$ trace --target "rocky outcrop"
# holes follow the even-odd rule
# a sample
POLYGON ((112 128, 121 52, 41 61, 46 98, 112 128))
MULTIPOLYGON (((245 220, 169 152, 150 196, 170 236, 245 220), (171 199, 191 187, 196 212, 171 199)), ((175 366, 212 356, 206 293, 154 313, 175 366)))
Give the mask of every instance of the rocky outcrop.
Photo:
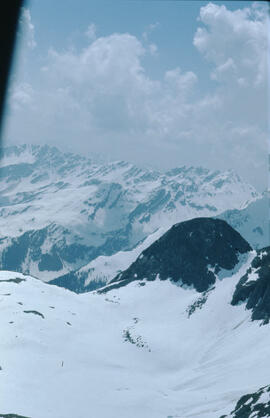
POLYGON ((242 302, 246 304, 246 308, 252 310, 252 320, 262 320, 266 323, 268 323, 270 318, 270 246, 257 252, 257 256, 253 260, 250 267, 245 274, 240 280, 236 287, 232 301, 232 306, 242 302))
POLYGON ((250 245, 242 238, 240 234, 236 231, 223 220, 208 218, 195 218, 175 225, 159 239, 146 249, 129 268, 115 277, 111 282, 108 288, 117 287, 124 285, 135 280, 154 280, 159 277, 162 280, 169 279, 182 285, 192 286, 199 292, 204 292, 215 283, 217 275, 221 269, 232 270, 239 261, 240 255, 246 253, 251 250, 250 245))
POLYGON ((247 394, 241 397, 237 403, 235 409, 228 415, 224 415, 219 418, 261 418, 270 416, 270 386, 266 386, 259 389, 258 391, 251 394, 247 394))

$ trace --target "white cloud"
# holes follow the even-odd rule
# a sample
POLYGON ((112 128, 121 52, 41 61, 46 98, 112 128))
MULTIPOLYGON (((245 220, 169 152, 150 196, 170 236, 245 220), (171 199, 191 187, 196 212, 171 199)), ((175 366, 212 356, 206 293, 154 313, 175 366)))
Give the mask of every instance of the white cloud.
POLYGON ((156 23, 149 24, 146 28, 144 32, 142 34, 142 38, 144 42, 145 46, 153 57, 158 55, 158 48, 156 44, 150 41, 150 36, 154 30, 155 31, 159 26, 159 22, 154 22, 156 23))
POLYGON ((189 92, 194 85, 197 81, 198 80, 196 74, 190 71, 183 73, 182 73, 180 68, 178 66, 176 69, 170 70, 165 73, 165 77, 164 77, 166 82, 171 85, 175 92, 179 92, 183 95, 185 92, 189 92))
POLYGON ((150 54, 154 56, 155 55, 157 55, 158 49, 157 45, 153 43, 152 42, 149 46, 149 48, 150 54))
POLYGON ((33 104, 33 93, 34 95, 33 89, 31 85, 27 83, 23 83, 12 86, 14 87, 10 90, 9 99, 9 105, 15 109, 19 109, 22 107, 31 105, 32 102, 33 104))
POLYGON ((267 72, 267 49, 268 45, 267 34, 267 13, 259 4, 255 4, 250 8, 245 8, 233 11, 228 10, 226 6, 210 3, 201 8, 199 20, 206 27, 199 27, 194 37, 194 44, 197 48, 214 66, 212 73, 212 78, 221 81, 228 79, 230 83, 239 79, 249 85, 259 85, 266 82, 267 72))
POLYGON ((96 38, 97 26, 93 23, 91 23, 88 27, 85 33, 85 35, 86 35, 88 39, 93 40, 97 39, 96 38))
POLYGON ((9 137, 21 138, 21 142, 55 142, 62 146, 74 144, 74 151, 108 152, 113 158, 131 160, 137 163, 149 163, 164 167, 186 164, 200 165, 223 169, 234 168, 250 181, 259 185, 262 177, 266 149, 267 125, 266 57, 267 36, 265 15, 259 6, 233 11, 222 6, 211 4, 201 8, 199 26, 194 37, 194 44, 203 57, 210 63, 209 80, 214 86, 208 94, 200 94, 200 76, 192 71, 183 71, 179 67, 168 69, 160 80, 151 79, 144 67, 144 56, 151 57, 151 49, 132 34, 116 34, 91 40, 88 46, 81 50, 58 51, 51 48, 46 62, 42 66, 39 83, 34 86, 20 83, 13 96, 13 115, 10 119, 9 137))
POLYGON ((158 23, 160 22, 154 22, 156 23, 152 23, 148 25, 142 35, 143 39, 147 42, 149 39, 150 34, 157 28, 158 28, 160 24, 158 23))
POLYGON ((20 27, 19 29, 21 33, 21 35, 25 41, 28 48, 33 49, 36 47, 35 32, 35 28, 31 18, 30 10, 24 7, 22 9, 19 25, 20 27))
POLYGON ((50 66, 56 73, 57 78, 60 74, 66 81, 71 82, 87 84, 89 88, 94 88, 94 84, 98 83, 100 89, 111 90, 116 89, 130 80, 141 80, 141 76, 143 69, 140 62, 140 57, 146 52, 135 36, 127 34, 114 34, 106 37, 100 37, 83 50, 78 52, 71 51, 60 53, 54 50, 50 50, 50 66))

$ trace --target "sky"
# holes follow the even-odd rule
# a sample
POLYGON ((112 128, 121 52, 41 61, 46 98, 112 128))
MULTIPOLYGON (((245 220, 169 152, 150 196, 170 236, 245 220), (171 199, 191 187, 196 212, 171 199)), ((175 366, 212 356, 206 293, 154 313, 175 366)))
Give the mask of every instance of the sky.
POLYGON ((269 54, 268 32, 269 27, 266 3, 246 1, 209 2, 205 1, 129 0, 104 1, 72 0, 32 0, 25 4, 20 21, 17 52, 11 77, 4 135, 5 145, 27 143, 56 145, 61 149, 91 156, 92 152, 104 155, 109 159, 124 160, 162 170, 178 166, 199 166, 220 170, 233 169, 260 191, 267 188, 268 120, 267 58, 269 54))

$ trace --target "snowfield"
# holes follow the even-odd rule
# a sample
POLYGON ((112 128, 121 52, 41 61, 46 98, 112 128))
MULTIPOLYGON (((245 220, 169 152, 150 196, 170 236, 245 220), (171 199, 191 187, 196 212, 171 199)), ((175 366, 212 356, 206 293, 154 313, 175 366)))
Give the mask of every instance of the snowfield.
POLYGON ((0 276, 1 329, 0 414, 17 414, 33 418, 174 418, 179 417, 218 418, 231 412, 242 395, 255 392, 260 388, 269 384, 270 368, 268 360, 270 338, 268 325, 261 326, 260 321, 251 321, 251 312, 246 310, 244 303, 232 307, 231 300, 237 283, 247 270, 256 254, 253 250, 234 274, 222 272, 222 280, 217 280, 213 288, 201 294, 190 287, 185 289, 167 280, 138 281, 103 294, 97 292, 77 294, 18 273, 1 271, 0 276))

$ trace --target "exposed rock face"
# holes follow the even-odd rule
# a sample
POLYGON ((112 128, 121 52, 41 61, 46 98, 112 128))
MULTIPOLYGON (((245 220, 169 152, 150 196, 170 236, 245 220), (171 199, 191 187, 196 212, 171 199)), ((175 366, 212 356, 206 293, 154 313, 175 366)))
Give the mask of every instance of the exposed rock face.
POLYGON ((232 305, 236 305, 240 302, 246 302, 246 308, 252 310, 252 320, 262 320, 266 323, 268 323, 270 318, 270 246, 259 251, 258 252, 256 257, 252 260, 251 266, 240 280, 236 287, 232 301, 232 305))
POLYGON ((260 388, 257 392, 250 394, 245 395, 240 398, 236 405, 235 409, 228 415, 224 415, 219 418, 231 417, 232 418, 261 418, 270 416, 270 386, 265 386, 267 387, 260 388))
POLYGON ((50 279, 50 273, 56 274, 66 270, 67 266, 72 266, 78 263, 83 263, 90 258, 96 256, 96 249, 92 246, 88 246, 81 243, 80 237, 73 235, 70 240, 70 230, 52 224, 45 228, 28 231, 18 237, 5 238, 0 238, 0 264, 2 269, 20 271, 27 271, 32 270, 34 275, 38 277, 43 273, 45 277, 48 276, 47 280, 50 279))
POLYGON ((141 253, 137 260, 125 271, 116 276, 111 283, 119 282, 117 286, 126 284, 132 281, 145 279, 150 280, 154 280, 158 277, 162 280, 169 279, 184 285, 193 286, 199 292, 203 292, 215 283, 216 275, 221 269, 232 270, 239 261, 239 255, 246 253, 251 250, 250 245, 242 238, 240 234, 227 224, 225 221, 211 218, 195 218, 175 225, 159 239, 141 253))
POLYGON ((76 293, 84 293, 96 290, 106 285, 106 281, 101 279, 90 281, 89 285, 85 285, 85 281, 88 277, 88 273, 86 272, 82 272, 78 279, 78 275, 74 272, 67 273, 67 274, 50 281, 49 283, 53 285, 57 285, 58 286, 63 287, 76 293))

